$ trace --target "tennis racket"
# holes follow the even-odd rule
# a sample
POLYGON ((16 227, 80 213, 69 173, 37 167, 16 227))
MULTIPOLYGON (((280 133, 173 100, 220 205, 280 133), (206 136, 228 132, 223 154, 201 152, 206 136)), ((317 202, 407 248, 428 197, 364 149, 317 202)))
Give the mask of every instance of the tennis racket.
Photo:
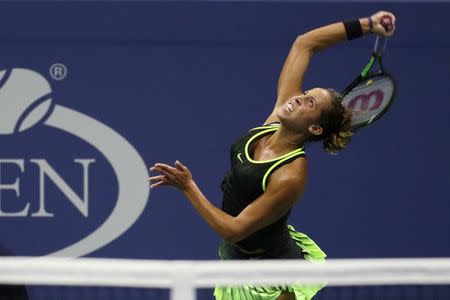
POLYGON ((354 130, 372 123, 384 115, 390 108, 396 96, 396 82, 392 75, 385 71, 382 62, 382 54, 386 48, 387 38, 383 37, 377 36, 370 60, 359 75, 342 91, 343 98, 342 103, 351 113, 350 129, 354 130), (371 72, 376 62, 378 63, 378 70, 375 72, 371 72))

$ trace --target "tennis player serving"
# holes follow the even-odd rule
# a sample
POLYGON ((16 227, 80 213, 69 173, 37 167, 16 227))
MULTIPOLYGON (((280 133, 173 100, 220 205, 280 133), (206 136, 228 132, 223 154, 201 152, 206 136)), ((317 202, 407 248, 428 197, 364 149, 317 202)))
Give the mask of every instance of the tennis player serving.
MULTIPOLYGON (((287 57, 279 77, 275 107, 262 126, 252 129, 231 146, 231 167, 222 182, 223 197, 222 208, 217 208, 204 196, 187 167, 177 160, 173 166, 162 163, 156 163, 149 169, 159 174, 149 178, 152 189, 169 185, 179 189, 213 230, 223 238, 219 253, 221 260, 236 259, 306 259, 312 261, 323 261, 326 254, 306 235, 296 231, 286 223, 292 207, 301 197, 307 180, 308 172, 304 146, 311 141, 322 141, 326 152, 335 153, 345 148, 352 136, 352 131, 349 126, 351 117, 341 103, 341 95, 332 89, 318 87, 302 90, 302 82, 309 63, 313 55, 340 42, 357 38, 373 33, 385 37, 391 37, 395 31, 395 17, 392 13, 381 11, 371 16, 349 21, 339 22, 312 30, 297 37, 287 57)), ((262 299, 266 300, 311 299, 322 286, 297 284, 286 286, 261 286, 217 287, 214 293, 216 299, 225 300, 262 299)))

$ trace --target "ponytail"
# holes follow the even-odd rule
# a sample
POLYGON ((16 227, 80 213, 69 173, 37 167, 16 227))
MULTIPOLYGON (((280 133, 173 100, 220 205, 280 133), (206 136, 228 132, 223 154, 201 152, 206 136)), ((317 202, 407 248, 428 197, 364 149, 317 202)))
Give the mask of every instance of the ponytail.
POLYGON ((351 114, 345 111, 341 128, 338 132, 332 133, 327 137, 323 141, 323 149, 327 152, 331 154, 336 154, 340 151, 344 149, 350 141, 354 133, 349 128, 351 118, 351 114))

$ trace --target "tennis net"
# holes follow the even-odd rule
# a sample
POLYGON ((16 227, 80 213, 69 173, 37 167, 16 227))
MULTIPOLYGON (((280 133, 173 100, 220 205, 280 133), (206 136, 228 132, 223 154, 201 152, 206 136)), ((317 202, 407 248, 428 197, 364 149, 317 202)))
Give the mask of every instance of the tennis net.
POLYGON ((75 259, 51 257, 0 257, 0 300, 75 299, 155 299, 188 300, 213 298, 211 288, 217 285, 224 286, 240 286, 244 285, 263 286, 271 286, 295 284, 327 284, 315 297, 314 300, 384 299, 417 300, 450 299, 450 258, 404 259, 331 259, 324 263, 310 263, 306 261, 280 260, 252 261, 175 261, 81 258, 75 259))

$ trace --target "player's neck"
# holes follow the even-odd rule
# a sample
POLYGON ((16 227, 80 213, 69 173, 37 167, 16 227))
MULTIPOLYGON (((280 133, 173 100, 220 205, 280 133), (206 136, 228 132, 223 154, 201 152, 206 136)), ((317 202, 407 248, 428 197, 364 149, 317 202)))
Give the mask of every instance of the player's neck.
POLYGON ((306 140, 306 136, 302 134, 290 131, 281 125, 280 128, 267 140, 267 144, 270 148, 280 150, 280 151, 287 150, 293 150, 300 147, 304 144, 306 140))

